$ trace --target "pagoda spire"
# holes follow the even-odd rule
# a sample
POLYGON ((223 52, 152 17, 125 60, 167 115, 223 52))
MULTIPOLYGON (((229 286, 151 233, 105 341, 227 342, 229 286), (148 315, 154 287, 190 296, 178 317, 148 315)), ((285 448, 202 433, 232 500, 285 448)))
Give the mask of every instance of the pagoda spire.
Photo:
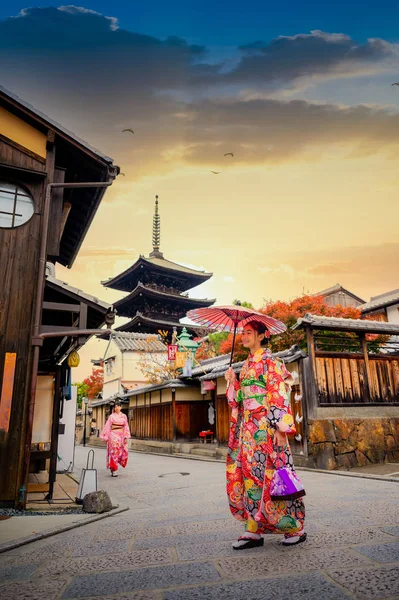
POLYGON ((160 251, 160 218, 158 210, 158 194, 155 197, 155 210, 153 218, 152 242, 153 246, 153 250, 150 254, 150 257, 158 257, 163 258, 163 254, 160 251))

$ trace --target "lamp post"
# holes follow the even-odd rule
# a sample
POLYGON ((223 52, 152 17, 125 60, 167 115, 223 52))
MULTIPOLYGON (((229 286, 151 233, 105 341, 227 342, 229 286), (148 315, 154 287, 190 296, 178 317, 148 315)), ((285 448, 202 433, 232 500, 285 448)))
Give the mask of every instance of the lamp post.
POLYGON ((83 441, 83 445, 85 448, 86 442, 86 431, 87 415, 88 397, 84 397, 83 400, 85 407, 84 418, 84 422, 83 441))

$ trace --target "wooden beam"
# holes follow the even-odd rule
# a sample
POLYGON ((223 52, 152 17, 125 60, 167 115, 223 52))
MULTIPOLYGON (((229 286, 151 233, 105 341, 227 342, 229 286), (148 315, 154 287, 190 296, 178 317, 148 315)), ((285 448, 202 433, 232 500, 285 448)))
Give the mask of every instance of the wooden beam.
POLYGON ((46 498, 48 500, 53 500, 53 495, 54 485, 56 478, 58 443, 58 435, 60 415, 61 385, 61 367, 58 365, 55 375, 54 389, 51 434, 50 457, 49 482, 49 492, 46 498))
POLYGON ((81 309, 81 304, 73 304, 61 303, 45 301, 43 303, 43 309, 47 310, 58 311, 71 312, 76 313, 80 313, 81 309))
POLYGON ((63 326, 47 325, 42 325, 40 329, 40 334, 46 333, 50 333, 54 332, 55 333, 59 331, 62 332, 74 332, 78 330, 80 328, 76 327, 67 327, 63 326))
POLYGON ((176 442, 177 436, 176 431, 177 433, 176 413, 176 395, 175 388, 172 388, 172 436, 173 442, 176 442))
POLYGON ((364 333, 360 333, 359 338, 361 343, 365 365, 365 386, 368 396, 365 400, 369 402, 373 396, 371 385, 371 375, 367 345, 366 338, 364 333))
POLYGON ((7 353, 5 355, 5 359, 3 373, 3 380, 0 401, 0 429, 4 434, 8 433, 11 412, 12 400, 14 385, 14 381, 16 362, 16 353, 7 353))

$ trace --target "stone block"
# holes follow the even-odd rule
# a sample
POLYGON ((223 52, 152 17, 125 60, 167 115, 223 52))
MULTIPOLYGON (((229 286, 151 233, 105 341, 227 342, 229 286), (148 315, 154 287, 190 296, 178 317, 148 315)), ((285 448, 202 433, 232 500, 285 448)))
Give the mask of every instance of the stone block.
POLYGON ((357 461, 356 456, 354 452, 349 452, 351 453, 336 455, 336 461, 338 468, 342 469, 343 468, 349 470, 350 468, 357 467, 357 461))
POLYGON ((386 435, 385 439, 386 441, 385 447, 387 452, 393 452, 398 450, 398 446, 393 435, 386 435))
POLYGON ((399 462, 399 450, 396 451, 390 452, 389 452, 386 458, 387 462, 391 462, 396 463, 394 462, 399 462))
POLYGON ((365 466, 369 465, 371 461, 361 452, 358 450, 356 450, 355 453, 357 461, 357 465, 360 466, 365 466))
POLYGON ((89 513, 98 513, 96 514, 107 512, 113 508, 111 500, 107 492, 102 490, 90 493, 85 496, 83 500, 83 511, 89 513))
POLYGON ((159 567, 143 568, 127 571, 100 573, 84 576, 75 577, 71 584, 63 594, 62 598, 79 598, 92 595, 102 596, 108 594, 117 594, 123 592, 144 589, 156 589, 181 585, 206 583, 220 580, 220 576, 213 564, 206 562, 197 563, 181 564, 159 567))
POLYGON ((391 542, 393 543, 384 544, 370 545, 360 547, 358 546, 353 549, 377 562, 382 563, 388 563, 392 562, 399 561, 399 542, 391 542))
POLYGON ((312 443, 329 442, 336 442, 336 437, 332 421, 328 420, 317 420, 310 423, 309 428, 309 439, 312 443))
POLYGON ((331 443, 326 442, 313 445, 313 456, 315 463, 316 468, 320 469, 333 470, 337 468, 337 465, 334 450, 334 445, 331 443))
POLYGON ((336 454, 343 454, 353 452, 357 449, 357 440, 354 434, 351 437, 345 440, 342 440, 338 442, 335 446, 335 450, 336 454))
POLYGON ((163 596, 164 600, 201 600, 240 600, 244 598, 252 600, 264 600, 268 597, 278 600, 285 600, 290 597, 299 600, 318 600, 322 598, 332 600, 346 600, 347 596, 337 587, 327 580, 322 574, 314 573, 310 574, 290 576, 283 579, 277 578, 263 580, 216 584, 212 586, 166 591, 163 596))
POLYGON ((375 568, 372 564, 365 569, 349 569, 345 568, 327 572, 331 578, 353 594, 355 598, 361 598, 367 600, 374 600, 377 598, 383 598, 387 597, 392 598, 399 594, 399 566, 383 567, 379 567, 375 568))
POLYGON ((355 433, 356 429, 356 425, 357 421, 349 420, 335 419, 333 423, 337 441, 347 440, 355 433))
POLYGON ((358 427, 358 450, 364 454, 368 458, 371 463, 376 463, 383 462, 386 454, 385 447, 385 439, 384 430, 380 419, 365 419, 358 427))

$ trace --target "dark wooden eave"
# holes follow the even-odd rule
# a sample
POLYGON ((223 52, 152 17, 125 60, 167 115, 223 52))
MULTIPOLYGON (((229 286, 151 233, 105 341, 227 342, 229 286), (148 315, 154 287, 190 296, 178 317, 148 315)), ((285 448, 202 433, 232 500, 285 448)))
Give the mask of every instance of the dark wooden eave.
POLYGON ((103 286, 122 291, 126 291, 131 292, 143 278, 143 273, 148 281, 156 282, 157 278, 161 281, 170 280, 175 288, 182 292, 201 284, 212 277, 212 273, 197 271, 183 266, 163 258, 140 256, 134 264, 123 272, 116 276, 108 280, 102 282, 103 286))
POLYGON ((131 316, 132 311, 136 312, 134 306, 138 299, 142 300, 146 298, 158 300, 162 302, 173 302, 175 306, 181 306, 184 313, 191 309, 198 307, 207 307, 215 303, 215 299, 196 299, 185 296, 163 292, 139 284, 131 293, 114 303, 114 307, 120 316, 131 316))
POLYGON ((171 332, 175 326, 177 329, 186 327, 187 331, 193 335, 197 335, 196 330, 188 325, 182 324, 178 320, 168 319, 163 320, 159 319, 153 319, 140 313, 138 313, 127 323, 116 328, 116 331, 127 332, 133 332, 156 333, 160 330, 165 330, 171 332))

